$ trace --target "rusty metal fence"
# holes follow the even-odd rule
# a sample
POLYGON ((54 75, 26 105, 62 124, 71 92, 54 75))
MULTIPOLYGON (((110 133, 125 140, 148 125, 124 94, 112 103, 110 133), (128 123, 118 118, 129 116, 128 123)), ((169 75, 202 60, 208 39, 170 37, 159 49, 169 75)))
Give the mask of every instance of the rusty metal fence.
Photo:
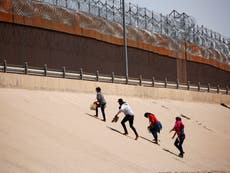
MULTIPOLYGON (((166 36, 172 39, 176 44, 178 40, 181 41, 193 43, 202 48, 202 51, 195 53, 184 45, 179 45, 175 46, 167 45, 169 50, 182 49, 192 55, 204 57, 208 59, 210 58, 225 64, 230 65, 230 39, 216 32, 202 26, 196 25, 194 18, 184 13, 179 13, 174 10, 169 14, 164 16, 164 15, 156 13, 146 8, 140 7, 131 3, 125 4, 126 8, 125 14, 126 24, 133 27, 146 32, 153 36, 166 36)), ((50 20, 69 25, 79 25, 84 28, 84 24, 76 23, 75 17, 74 13, 86 14, 88 24, 87 28, 91 24, 90 28, 95 28, 101 24, 95 24, 93 20, 90 16, 93 16, 104 20, 101 25, 106 25, 103 27, 111 27, 109 21, 119 24, 121 29, 122 21, 122 9, 121 0, 10 0, 13 4, 13 13, 19 15, 30 17, 39 17, 50 20)), ((116 30, 112 33, 119 37, 123 35, 116 34, 116 30)), ((0 11, 3 11, 4 9, 0 7, 0 11)), ((1 1, 10 1, 8 0, 0 0, 1 1)), ((103 28, 99 30, 103 32, 103 28)))

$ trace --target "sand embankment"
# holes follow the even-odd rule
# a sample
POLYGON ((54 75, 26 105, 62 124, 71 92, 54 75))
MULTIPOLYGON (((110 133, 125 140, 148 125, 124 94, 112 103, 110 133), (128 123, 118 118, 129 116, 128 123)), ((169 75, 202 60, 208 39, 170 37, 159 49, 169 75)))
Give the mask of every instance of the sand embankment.
MULTIPOLYGON (((220 105, 213 95, 214 103, 202 102, 196 102, 201 100, 187 100, 186 97, 193 95, 186 91, 182 91, 189 95, 174 90, 177 96, 173 96, 172 92, 167 89, 152 91, 148 88, 138 87, 122 85, 60 79, 9 74, 0 74, 0 81, 0 172, 54 172, 88 172, 93 172, 97 173, 106 172, 116 173, 119 172, 128 172, 132 173, 139 172, 206 172, 230 172, 230 129, 229 125, 230 119, 230 109, 220 105), (135 113, 135 126, 141 136, 138 141, 133 140, 134 135, 128 127, 129 134, 128 138, 118 133, 123 132, 120 123, 110 123, 111 119, 118 109, 117 99, 122 96, 131 106, 135 113), (187 118, 182 118, 186 128, 186 139, 184 144, 185 156, 183 160, 175 155, 179 153, 173 145, 173 141, 169 132, 173 125, 175 116, 184 114, 187 118), (89 109, 89 105, 95 98, 95 86, 101 86, 104 91, 107 102, 106 115, 107 113, 107 122, 104 122, 91 116, 95 113, 89 109), (146 128, 148 121, 142 116, 146 110, 155 113, 162 122, 163 128, 160 138, 160 146, 156 145, 151 142, 152 136, 147 132, 146 128), (170 99, 165 98, 164 92, 167 93, 170 99), (179 95, 183 95, 183 99, 179 101, 179 95), (153 94, 158 91, 160 94, 153 94)), ((229 102, 229 96, 224 98, 229 102)), ((201 98, 192 96, 193 99, 201 98)), ((123 116, 119 116, 121 121, 123 116)), ((216 93, 216 97, 220 95, 216 93)))

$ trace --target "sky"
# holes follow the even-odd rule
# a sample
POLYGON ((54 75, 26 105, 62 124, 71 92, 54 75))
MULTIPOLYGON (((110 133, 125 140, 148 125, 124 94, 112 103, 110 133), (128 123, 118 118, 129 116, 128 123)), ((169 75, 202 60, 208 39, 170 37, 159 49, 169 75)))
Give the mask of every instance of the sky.
POLYGON ((158 13, 162 13, 164 15, 171 14, 169 13, 173 10, 179 11, 177 12, 182 13, 184 12, 189 15, 194 17, 196 22, 199 26, 203 25, 203 26, 208 28, 209 29, 219 33, 224 36, 228 38, 230 38, 230 0, 125 0, 126 3, 130 2, 134 4, 139 4, 137 5, 141 7, 145 7, 148 9, 158 13))

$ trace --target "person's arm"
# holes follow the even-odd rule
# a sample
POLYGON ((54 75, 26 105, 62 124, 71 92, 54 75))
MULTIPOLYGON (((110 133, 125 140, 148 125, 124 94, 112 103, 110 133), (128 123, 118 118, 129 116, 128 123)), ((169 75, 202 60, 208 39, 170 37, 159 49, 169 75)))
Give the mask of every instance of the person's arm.
POLYGON ((119 115, 122 111, 121 109, 120 109, 115 116, 115 117, 119 115))
POLYGON ((176 135, 176 131, 175 130, 173 137, 172 135, 172 138, 173 140, 176 135))
POLYGON ((150 128, 152 124, 152 123, 149 117, 149 125, 147 127, 149 130, 150 128))
POLYGON ((173 131, 175 131, 175 130, 174 126, 169 132, 169 133, 173 131))

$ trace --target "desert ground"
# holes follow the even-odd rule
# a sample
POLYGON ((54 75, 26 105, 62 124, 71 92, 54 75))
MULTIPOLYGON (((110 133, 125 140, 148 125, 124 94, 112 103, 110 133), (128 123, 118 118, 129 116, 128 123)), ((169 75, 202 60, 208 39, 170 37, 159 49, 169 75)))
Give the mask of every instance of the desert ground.
POLYGON ((99 118, 94 118, 95 112, 89 109, 91 103, 95 100, 96 94, 93 89, 92 93, 38 90, 14 88, 0 88, 0 172, 5 173, 71 173, 75 172, 84 173, 92 172, 97 173, 107 172, 114 173, 122 172, 133 173, 174 172, 230 172, 230 109, 222 106, 218 103, 210 103, 161 99, 145 98, 129 96, 104 94, 107 102, 106 111, 107 122, 100 121, 103 118, 99 109, 99 118), (122 98, 129 103, 135 114, 134 124, 140 136, 138 140, 134 140, 134 135, 127 122, 128 136, 122 135, 123 131, 120 122, 125 115, 120 114, 118 123, 111 123, 111 120, 118 110, 117 98, 122 98), (175 116, 181 116, 185 127, 186 138, 183 145, 185 153, 184 158, 177 157, 178 151, 174 145, 174 141, 171 138, 173 134, 168 131, 174 126, 175 116), (154 144, 152 135, 147 131, 148 120, 143 116, 145 112, 153 112, 162 123, 163 128, 159 136, 159 145, 154 144))

